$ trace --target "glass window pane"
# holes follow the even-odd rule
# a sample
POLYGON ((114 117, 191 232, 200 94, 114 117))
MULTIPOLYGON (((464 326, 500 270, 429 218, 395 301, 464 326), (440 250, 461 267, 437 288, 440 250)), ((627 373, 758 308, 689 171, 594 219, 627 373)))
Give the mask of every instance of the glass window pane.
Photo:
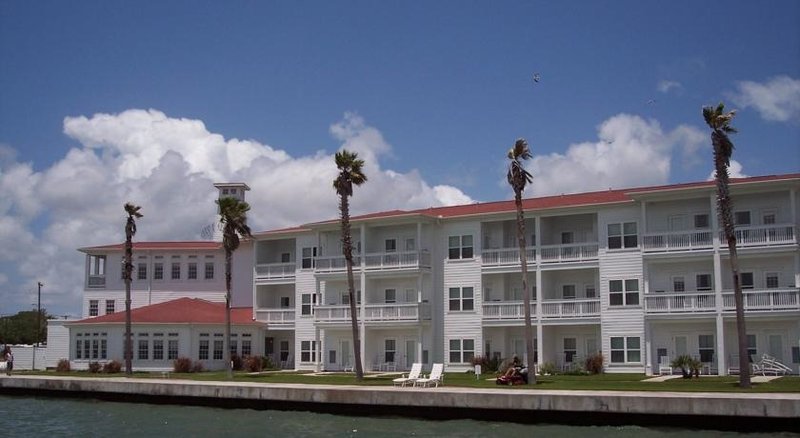
POLYGON ((611 354, 611 362, 614 363, 624 363, 624 351, 620 350, 618 351, 612 351, 611 354))
POLYGON ((610 292, 620 292, 624 289, 622 287, 623 283, 622 280, 611 280, 609 283, 609 288, 610 292))
POLYGON ((639 296, 638 292, 633 292, 635 293, 626 293, 626 298, 625 296, 626 301, 626 305, 638 305, 639 303, 639 296))
POLYGON ((638 337, 628 337, 627 340, 627 347, 630 351, 630 349, 634 349, 638 350, 640 347, 640 338, 638 337))
POLYGON ((449 341, 449 348, 451 351, 455 350, 459 350, 460 352, 460 347, 461 343, 459 339, 454 339, 449 341))
POLYGON ((459 259, 460 257, 460 249, 458 248, 451 248, 449 249, 448 258, 451 259, 459 259))
POLYGON ((629 222, 624 224, 624 234, 626 235, 630 235, 637 234, 637 223, 635 222, 629 222))
POLYGON ((638 238, 635 234, 631 236, 625 236, 624 239, 624 244, 626 248, 634 248, 638 246, 638 238))
POLYGON ((464 311, 474 310, 474 300, 470 299, 464 299, 463 302, 462 306, 464 311))
POLYGON ((638 351, 629 351, 628 354, 628 362, 641 362, 641 360, 640 351, 636 350, 638 351))
POLYGON ((614 306, 617 305, 622 305, 623 303, 623 297, 621 293, 616 293, 614 294, 610 294, 609 297, 609 301, 610 305, 614 306))
POLYGON ((473 296, 473 288, 471 287, 464 287, 462 290, 462 296, 465 298, 472 298, 473 296))
POLYGON ((608 245, 609 249, 618 249, 622 247, 622 239, 619 235, 615 237, 609 237, 608 241, 608 245))
POLYGON ((623 349, 624 347, 624 338, 622 337, 611 337, 610 339, 611 349, 623 349))
POLYGON ((463 342, 463 350, 468 351, 474 351, 474 340, 472 339, 464 339, 463 342))
POLYGON ((462 247, 469 247, 473 246, 473 236, 471 235, 465 235, 463 236, 462 237, 462 247))
POLYGON ((458 288, 449 288, 449 297, 452 299, 456 299, 460 298, 460 289, 458 288))
POLYGON ((625 280, 625 290, 630 292, 631 291, 637 291, 639 290, 638 285, 638 280, 636 279, 628 279, 630 280, 625 280))
POLYGON ((452 248, 459 247, 460 245, 460 240, 459 236, 449 236, 449 247, 452 248))
POLYGON ((468 259, 469 258, 473 258, 473 249, 470 245, 470 247, 464 247, 462 250, 462 258, 468 259))
POLYGON ((617 236, 621 235, 621 225, 619 224, 609 224, 608 227, 608 235, 611 236, 617 236))

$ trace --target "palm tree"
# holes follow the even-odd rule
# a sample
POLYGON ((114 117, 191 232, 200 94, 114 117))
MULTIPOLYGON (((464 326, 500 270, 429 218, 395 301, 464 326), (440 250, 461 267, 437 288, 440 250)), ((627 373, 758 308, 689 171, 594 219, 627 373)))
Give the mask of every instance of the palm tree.
POLYGON ((717 192, 717 202, 718 218, 728 245, 733 282, 738 340, 739 370, 739 383, 741 388, 747 388, 751 387, 749 358, 747 350, 746 328, 744 314, 743 296, 740 282, 738 258, 736 247, 736 238, 732 214, 732 203, 729 191, 729 176, 728 169, 734 146, 727 134, 737 132, 730 124, 735 115, 735 111, 725 112, 724 104, 720 103, 717 107, 704 107, 702 112, 705 121, 712 130, 711 136, 713 148, 713 154, 717 192))
POLYGON ((530 290, 527 286, 527 268, 526 245, 524 217, 522 205, 522 194, 527 184, 532 182, 532 176, 523 166, 522 161, 531 158, 531 154, 525 139, 519 138, 508 152, 507 156, 510 161, 507 175, 507 179, 515 194, 515 198, 517 226, 517 233, 522 276, 523 301, 524 311, 524 328, 527 358, 528 384, 536 384, 536 379, 533 340, 533 332, 531 320, 531 303, 530 290))
POLYGON ((359 381, 363 379, 363 370, 361 358, 359 332, 358 326, 353 271, 352 243, 349 208, 349 198, 353 193, 353 185, 359 186, 368 180, 363 171, 364 161, 358 158, 357 153, 343 150, 335 154, 335 160, 339 173, 333 182, 333 186, 340 198, 342 249, 346 262, 353 340, 353 346, 356 377, 359 381))
POLYGON ((125 246, 124 272, 125 288, 126 293, 125 298, 125 341, 124 343, 125 371, 127 375, 132 375, 132 344, 131 321, 131 286, 133 265, 132 260, 132 239, 137 230, 136 224, 135 220, 144 216, 138 211, 142 208, 129 202, 124 205, 124 209, 128 216, 125 228, 126 239, 125 246))
POLYGON ((224 346, 227 374, 229 379, 233 377, 232 359, 230 349, 231 323, 231 301, 232 257, 233 253, 240 245, 240 237, 251 237, 251 231, 247 223, 247 213, 250 209, 249 204, 236 198, 230 197, 224 197, 215 201, 219 208, 220 221, 222 225, 223 245, 225 252, 226 312, 226 321, 224 346))

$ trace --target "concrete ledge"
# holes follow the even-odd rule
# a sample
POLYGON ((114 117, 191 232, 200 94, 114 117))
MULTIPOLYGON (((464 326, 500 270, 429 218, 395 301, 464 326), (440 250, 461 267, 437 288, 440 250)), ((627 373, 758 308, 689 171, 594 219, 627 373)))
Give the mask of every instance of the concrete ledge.
POLYGON ((111 400, 156 403, 168 403, 283 410, 293 409, 361 415, 387 415, 432 418, 468 418, 498 421, 541 422, 576 424, 624 424, 661 425, 732 430, 795 430, 800 413, 800 394, 630 392, 616 391, 563 391, 518 389, 436 388, 405 388, 360 386, 250 383, 244 382, 205 382, 181 380, 127 378, 96 378, 37 376, 13 376, 0 378, 0 394, 35 394, 68 397, 89 397, 111 400))

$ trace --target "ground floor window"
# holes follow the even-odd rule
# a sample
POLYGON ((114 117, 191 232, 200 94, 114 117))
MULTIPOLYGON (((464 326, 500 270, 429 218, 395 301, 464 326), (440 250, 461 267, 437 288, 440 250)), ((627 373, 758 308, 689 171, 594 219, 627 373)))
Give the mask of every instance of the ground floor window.
POLYGON ((75 359, 107 359, 107 333, 103 332, 91 333, 76 333, 75 352, 75 359))
POLYGON ((610 337, 611 355, 611 363, 641 363, 641 356, 640 337, 610 337))
MULTIPOLYGON (((301 341, 301 362, 316 362, 316 341, 301 341)), ((288 357, 288 351, 287 354, 288 357)))
POLYGON ((242 340, 241 352, 242 356, 250 356, 252 353, 252 346, 251 335, 252 334, 246 333, 242 335, 243 339, 242 340))
POLYGON ((178 340, 176 339, 169 339, 168 342, 167 355, 167 359, 170 360, 174 360, 178 358, 178 349, 179 349, 178 345, 178 340))
POLYGON ((565 363, 572 363, 577 353, 577 339, 573 337, 568 338, 563 338, 563 345, 564 359, 565 363))
POLYGON ((475 346, 474 339, 451 339, 449 342, 449 363, 467 363, 471 362, 475 354, 475 346))
POLYGON ((200 333, 200 338, 198 352, 198 360, 209 360, 209 352, 210 340, 208 339, 209 335, 208 333, 200 333))
POLYGON ((714 351, 714 335, 699 335, 698 339, 700 362, 709 363, 713 361, 714 351))
POLYGON ((384 358, 384 362, 395 362, 396 346, 396 341, 393 339, 385 339, 384 358))
POLYGON ((155 339, 153 342, 153 360, 163 360, 164 347, 163 343, 163 339, 155 339))
POLYGON ((223 349, 224 343, 222 339, 223 335, 219 333, 215 333, 215 339, 213 345, 213 360, 223 360, 223 349))

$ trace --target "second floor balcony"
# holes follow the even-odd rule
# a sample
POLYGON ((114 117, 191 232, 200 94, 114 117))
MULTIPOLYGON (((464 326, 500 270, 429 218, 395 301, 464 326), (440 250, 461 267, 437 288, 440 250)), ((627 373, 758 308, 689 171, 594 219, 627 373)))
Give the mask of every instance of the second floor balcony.
POLYGON ((296 263, 268 263, 266 264, 256 264, 254 270, 254 277, 256 281, 261 280, 295 279, 296 263))
POLYGON ((256 309, 256 320, 267 323, 270 326, 280 326, 293 327, 295 322, 295 309, 280 308, 278 309, 265 309, 256 309))
MULTIPOLYGON (((543 300, 541 304, 541 319, 589 318, 596 318, 600 316, 600 301, 597 297, 587 299, 565 299, 543 300)), ((483 313, 482 318, 484 322, 495 322, 499 321, 512 322, 524 322, 524 305, 522 301, 494 301, 483 303, 482 308, 483 313)), ((531 316, 535 317, 538 303, 531 302, 531 316)))
MULTIPOLYGON (((357 306, 357 316, 358 320, 368 324, 397 323, 411 323, 420 322, 431 319, 430 305, 426 303, 386 303, 382 304, 365 304, 364 309, 364 314, 362 319, 361 305, 357 306)), ((349 304, 338 304, 334 305, 319 305, 314 308, 314 322, 320 324, 341 324, 346 325, 351 323, 351 313, 349 304)))
POLYGON ((88 288, 105 288, 106 284, 106 279, 104 275, 89 275, 87 283, 88 288))
MULTIPOLYGON (((426 251, 405 251, 399 252, 370 253, 364 255, 364 268, 368 271, 415 269, 430 267, 431 263, 430 253, 426 251)), ((315 261, 315 271, 319 273, 338 273, 346 271, 346 262, 344 256, 327 256, 317 257, 315 261)), ((353 269, 357 271, 361 270, 361 256, 353 255, 353 269)))

